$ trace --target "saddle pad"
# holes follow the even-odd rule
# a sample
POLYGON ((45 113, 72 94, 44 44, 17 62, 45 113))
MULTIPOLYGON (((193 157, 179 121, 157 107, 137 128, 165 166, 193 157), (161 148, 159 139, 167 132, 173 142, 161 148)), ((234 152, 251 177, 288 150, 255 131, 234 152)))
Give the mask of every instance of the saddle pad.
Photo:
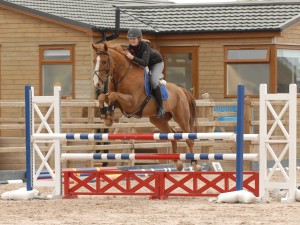
MULTIPOLYGON (((150 97, 154 97, 151 90, 150 79, 150 72, 148 72, 145 70, 144 69, 145 79, 145 89, 146 95, 150 97)), ((163 100, 167 100, 168 98, 168 94, 167 87, 163 85, 161 86, 159 87, 161 87, 162 95, 163 100)))

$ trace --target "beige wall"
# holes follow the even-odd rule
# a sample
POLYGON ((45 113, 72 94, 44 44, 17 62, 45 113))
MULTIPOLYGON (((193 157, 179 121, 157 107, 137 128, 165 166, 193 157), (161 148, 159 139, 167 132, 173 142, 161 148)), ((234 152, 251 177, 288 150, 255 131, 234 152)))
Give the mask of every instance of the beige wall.
POLYGON ((276 41, 277 44, 293 44, 300 45, 300 23, 298 23, 286 29, 282 32, 282 36, 277 38, 276 41))
POLYGON ((199 38, 199 39, 190 40, 186 41, 180 40, 161 40, 157 42, 158 46, 199 46, 199 63, 198 61, 199 69, 199 99, 203 93, 209 93, 212 99, 224 99, 224 45, 243 45, 250 44, 248 45, 257 44, 272 44, 272 38, 230 38, 232 39, 225 38, 221 38, 203 39, 199 38))
POLYGON ((75 98, 89 98, 93 97, 93 89, 91 80, 93 64, 93 54, 91 46, 92 40, 86 33, 82 32, 49 22, 13 12, 8 10, 0 9, 0 33, 1 55, 1 99, 22 99, 24 95, 24 85, 29 84, 35 87, 37 95, 39 90, 39 45, 56 45, 73 44, 75 47, 75 98))

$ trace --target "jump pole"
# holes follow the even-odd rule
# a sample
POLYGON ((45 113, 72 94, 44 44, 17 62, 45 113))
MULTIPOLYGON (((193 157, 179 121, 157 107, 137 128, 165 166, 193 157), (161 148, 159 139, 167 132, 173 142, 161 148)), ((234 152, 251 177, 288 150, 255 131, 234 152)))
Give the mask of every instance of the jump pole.
MULTIPOLYGON (((188 140, 230 140, 235 141, 237 135, 231 132, 226 132, 222 133, 143 133, 145 134, 134 133, 130 134, 126 133, 113 134, 107 133, 48 133, 37 133, 32 135, 32 140, 54 140, 52 139, 61 140, 71 140, 75 141, 86 140, 100 140, 104 141, 115 140, 183 140, 181 141, 188 140)), ((258 134, 241 134, 244 140, 258 140, 258 134)))
POLYGON ((31 130, 31 86, 27 85, 25 87, 25 121, 26 141, 26 176, 27 184, 26 182, 27 191, 31 191, 32 189, 32 175, 31 173, 32 169, 31 167, 32 163, 31 152, 32 148, 31 141, 31 135, 32 131, 31 130))
POLYGON ((244 103, 244 85, 238 85, 238 89, 237 108, 237 125, 236 146, 236 190, 243 190, 243 175, 244 157, 243 159, 244 153, 244 103))
MULTIPOLYGON (((177 153, 173 154, 155 153, 124 153, 118 154, 96 153, 61 153, 61 161, 68 160, 72 160, 76 161, 85 160, 89 160, 112 161, 135 160, 216 160, 233 161, 237 161, 237 154, 208 154, 204 153, 194 154, 183 154, 177 153)), ((258 159, 258 154, 245 154, 242 156, 245 160, 254 161, 258 159)))

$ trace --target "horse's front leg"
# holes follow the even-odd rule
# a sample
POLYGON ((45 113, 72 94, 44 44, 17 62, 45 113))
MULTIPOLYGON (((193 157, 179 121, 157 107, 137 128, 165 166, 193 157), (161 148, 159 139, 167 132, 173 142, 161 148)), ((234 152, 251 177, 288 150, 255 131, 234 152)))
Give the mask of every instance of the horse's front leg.
MULTIPOLYGON (((191 160, 191 164, 193 168, 194 171, 201 171, 201 166, 197 164, 197 160, 191 160)), ((194 154, 194 150, 193 149, 194 145, 194 141, 192 140, 186 140, 186 142, 190 150, 191 154, 194 154)))
POLYGON ((102 119, 106 119, 108 115, 107 108, 105 105, 105 103, 108 103, 108 94, 100 94, 98 97, 99 106, 100 110, 100 118, 102 119))
MULTIPOLYGON (((164 118, 158 118, 155 116, 149 117, 151 123, 155 125, 161 132, 172 133, 170 132, 175 133, 175 130, 171 127, 169 126, 168 121, 172 118, 171 114, 166 114, 164 118)), ((183 169, 183 164, 181 160, 172 160, 178 171, 182 171, 183 169)), ((171 142, 172 148, 172 154, 177 153, 177 142, 176 140, 172 140, 171 142)))
MULTIPOLYGON (((183 169, 183 164, 181 160, 175 160, 173 161, 175 165, 177 170, 180 171, 184 170, 183 169)), ((171 141, 172 147, 172 149, 173 153, 177 153, 177 141, 171 141)))

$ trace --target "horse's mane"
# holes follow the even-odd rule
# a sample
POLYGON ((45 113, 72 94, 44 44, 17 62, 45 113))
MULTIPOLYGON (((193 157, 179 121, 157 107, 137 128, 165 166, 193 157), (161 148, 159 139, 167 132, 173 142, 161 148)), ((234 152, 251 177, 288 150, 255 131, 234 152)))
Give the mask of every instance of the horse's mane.
POLYGON ((121 45, 108 45, 106 46, 110 49, 112 49, 125 56, 125 52, 122 47, 121 45))
POLYGON ((108 49, 114 50, 115 51, 122 55, 123 55, 123 57, 133 65, 139 68, 142 68, 140 65, 134 62, 132 63, 132 61, 125 56, 126 52, 121 45, 107 45, 108 49))

